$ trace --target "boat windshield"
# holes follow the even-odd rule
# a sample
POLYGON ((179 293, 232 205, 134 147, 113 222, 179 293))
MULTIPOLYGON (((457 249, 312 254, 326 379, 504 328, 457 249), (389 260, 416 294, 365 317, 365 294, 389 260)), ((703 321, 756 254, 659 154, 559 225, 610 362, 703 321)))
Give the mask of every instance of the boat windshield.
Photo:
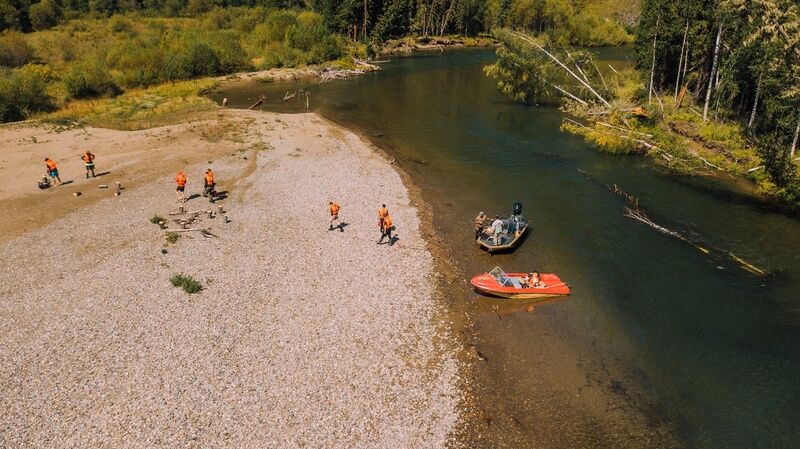
POLYGON ((496 267, 488 273, 502 286, 505 287, 512 287, 515 285, 512 281, 500 267, 496 267))

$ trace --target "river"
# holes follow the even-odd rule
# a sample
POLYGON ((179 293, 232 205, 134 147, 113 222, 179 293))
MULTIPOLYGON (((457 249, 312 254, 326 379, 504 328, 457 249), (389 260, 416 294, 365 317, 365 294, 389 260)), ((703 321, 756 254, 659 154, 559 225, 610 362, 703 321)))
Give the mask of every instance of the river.
MULTIPOLYGON (((470 340, 481 357, 474 364, 467 432, 462 436, 471 447, 581 447, 800 448, 800 223, 713 179, 675 177, 665 173, 641 157, 602 154, 575 136, 559 132, 562 114, 555 106, 526 106, 510 102, 481 71, 495 58, 492 49, 471 49, 421 54, 392 60, 380 71, 354 79, 315 86, 301 83, 255 83, 215 94, 217 100, 227 96, 233 107, 248 107, 259 94, 265 94, 269 110, 292 112, 305 110, 305 100, 280 102, 285 92, 305 87, 311 109, 335 121, 356 128, 394 155, 419 187, 433 211, 435 229, 464 277, 451 285, 452 302, 471 316, 470 340), (478 296, 468 287, 468 277, 498 265, 510 271, 535 270, 557 272, 573 286, 573 294, 566 299, 534 306, 478 296), (479 250, 472 239, 471 220, 478 211, 507 214, 515 201, 523 202, 525 215, 533 219, 532 233, 515 253, 491 256, 479 250), (605 187, 614 183, 636 198, 653 221, 680 231, 706 246, 731 252, 770 273, 757 277, 720 252, 710 254, 623 216, 625 204, 605 187)), ((600 55, 622 65, 625 52, 610 51, 600 55)))

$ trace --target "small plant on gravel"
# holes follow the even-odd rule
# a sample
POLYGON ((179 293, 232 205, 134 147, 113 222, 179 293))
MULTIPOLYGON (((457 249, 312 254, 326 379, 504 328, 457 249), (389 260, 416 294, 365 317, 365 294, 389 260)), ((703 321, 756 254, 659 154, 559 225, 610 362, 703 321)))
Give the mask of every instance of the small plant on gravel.
POLYGON ((165 234, 165 238, 168 244, 175 244, 179 240, 181 236, 179 233, 173 232, 168 232, 165 234))
POLYGON ((162 217, 157 214, 155 214, 149 219, 150 223, 155 224, 157 224, 164 220, 162 217))
POLYGON ((192 294, 201 291, 203 287, 200 283, 190 276, 181 273, 173 275, 170 279, 171 284, 176 287, 180 287, 187 293, 192 294))

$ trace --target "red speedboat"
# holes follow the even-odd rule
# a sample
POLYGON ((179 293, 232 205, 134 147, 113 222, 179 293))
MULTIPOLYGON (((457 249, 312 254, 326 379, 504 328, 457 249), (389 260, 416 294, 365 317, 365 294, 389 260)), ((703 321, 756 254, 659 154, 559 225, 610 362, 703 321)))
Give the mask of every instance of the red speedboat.
POLYGON ((481 274, 476 276, 471 279, 471 284, 480 292, 489 295, 507 298, 532 299, 565 296, 570 294, 570 286, 563 282, 556 274, 540 273, 540 279, 546 286, 540 287, 521 288, 521 281, 528 273, 505 273, 498 266, 488 273, 481 274))

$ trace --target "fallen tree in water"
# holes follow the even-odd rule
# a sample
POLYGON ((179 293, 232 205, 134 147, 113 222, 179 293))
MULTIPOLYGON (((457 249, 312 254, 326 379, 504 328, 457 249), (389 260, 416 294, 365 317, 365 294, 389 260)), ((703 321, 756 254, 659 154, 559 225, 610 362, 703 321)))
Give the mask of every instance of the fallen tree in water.
POLYGON ((648 216, 640 205, 638 199, 627 193, 620 187, 617 184, 605 185, 608 190, 624 200, 626 205, 623 215, 647 226, 663 234, 673 237, 686 243, 705 254, 720 257, 725 257, 732 261, 745 270, 757 276, 765 276, 769 273, 729 251, 719 249, 702 244, 699 242, 691 239, 679 232, 664 226, 657 223, 648 216))

